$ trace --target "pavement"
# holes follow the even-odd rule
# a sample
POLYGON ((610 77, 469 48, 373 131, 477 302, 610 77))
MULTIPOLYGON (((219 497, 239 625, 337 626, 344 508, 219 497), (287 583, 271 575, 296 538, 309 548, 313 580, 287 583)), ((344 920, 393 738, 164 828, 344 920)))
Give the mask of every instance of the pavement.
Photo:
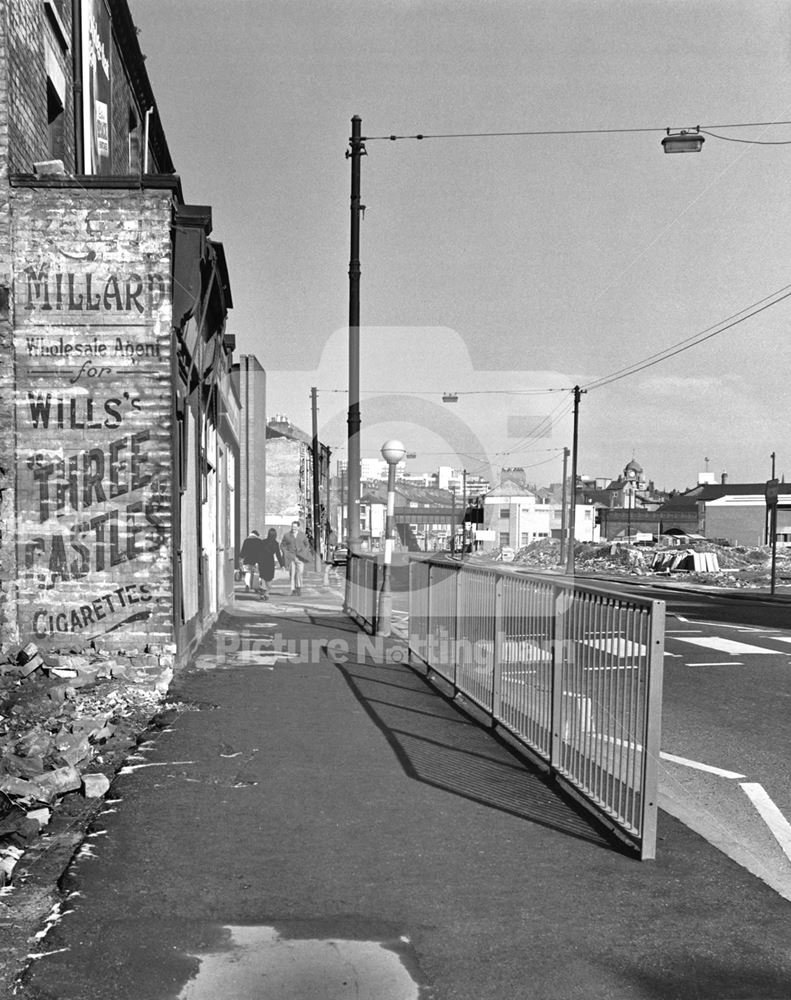
MULTIPOLYGON (((308 572, 299 598, 278 582, 266 603, 238 588, 233 605, 198 652, 193 666, 174 681, 173 694, 194 704, 210 704, 215 711, 187 716, 191 726, 223 726, 213 734, 197 729, 187 746, 185 726, 169 723, 170 752, 182 761, 195 759, 222 736, 224 747, 240 747, 252 730, 260 734, 244 775, 257 833, 255 879, 249 877, 250 862, 225 851, 225 869, 216 873, 177 843, 180 865, 195 864, 195 879, 181 878, 192 902, 178 905, 197 914, 209 899, 211 912, 237 935, 226 966, 213 966, 219 950, 200 960, 216 979, 201 993, 199 973, 178 997, 222 996, 228 1000, 259 995, 240 985, 245 941, 257 941, 259 960, 270 954, 249 928, 267 924, 265 939, 312 946, 331 943, 333 954, 347 955, 343 982, 328 984, 328 963, 308 987, 308 958, 291 951, 276 993, 277 999, 478 1000, 787 1000, 791 995, 791 904, 670 815, 660 811, 656 861, 640 862, 534 767, 408 665, 403 637, 380 640, 365 635, 342 613, 342 578, 308 572), (354 951, 367 941, 381 946, 407 976, 384 975, 382 961, 369 963, 354 951), (229 893, 245 871, 257 901, 242 905, 229 893)), ((20 997, 132 997, 123 964, 108 959, 96 972, 96 991, 85 986, 86 968, 79 966, 80 910, 91 906, 90 879, 74 912, 41 947, 47 954, 23 978, 20 997)), ((107 881, 107 899, 122 912, 124 890, 160 935, 168 925, 163 889, 146 887, 157 875, 146 838, 159 842, 155 810, 137 853, 129 831, 116 863, 131 851, 135 866, 128 875, 107 881)), ((198 788, 195 847, 242 822, 218 812, 210 783, 198 788)), ((148 969, 155 969, 158 943, 148 934, 148 969)), ((112 927, 108 924, 103 954, 112 956, 112 927)), ((174 997, 149 985, 145 998, 174 997)), ((131 951, 128 929, 118 954, 131 951)), ((168 786, 160 793, 170 801, 176 793, 168 786)))
MULTIPOLYGON (((288 916, 316 920, 327 932, 352 916, 363 925, 386 926, 411 943, 417 979, 425 995, 447 1000, 610 998, 748 1000, 791 998, 791 904, 668 814, 660 812, 657 860, 640 863, 508 745, 467 715, 407 664, 403 638, 381 642, 362 635, 342 613, 340 586, 325 588, 318 576, 309 573, 301 599, 275 593, 264 611, 277 622, 286 659, 272 663, 283 682, 278 711, 265 717, 270 744, 278 747, 277 769, 268 782, 268 796, 276 806, 267 823, 268 838, 289 843, 298 856, 288 870, 300 869, 296 879, 272 872, 272 898, 288 899, 288 916), (321 676, 318 693, 304 683, 321 676)), ((236 608, 249 614, 249 602, 237 595, 236 608)))

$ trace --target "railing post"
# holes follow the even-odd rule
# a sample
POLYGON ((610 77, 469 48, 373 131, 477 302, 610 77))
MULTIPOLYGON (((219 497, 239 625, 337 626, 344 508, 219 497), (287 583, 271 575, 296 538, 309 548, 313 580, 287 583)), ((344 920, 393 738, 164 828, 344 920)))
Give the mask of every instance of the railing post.
POLYGON ((552 672, 551 695, 551 733, 550 766, 552 770, 557 769, 561 756, 561 737, 564 721, 562 717, 563 693, 563 668, 566 640, 566 615, 568 599, 564 587, 557 586, 554 601, 554 611, 551 628, 552 636, 552 672))
POLYGON ((650 615, 649 645, 646 681, 648 688, 645 694, 646 729, 644 737, 643 769, 641 809, 641 860, 655 859, 658 803, 658 765, 661 741, 661 724, 664 654, 665 602, 653 600, 650 615))
POLYGON ((458 624, 459 610, 462 603, 460 599, 460 592, 463 586, 461 574, 462 572, 463 562, 455 566, 454 608, 449 629, 449 647, 453 661, 453 680, 454 688, 458 688, 458 658, 456 655, 456 643, 458 636, 458 624), (452 635, 450 634, 452 626, 452 635))
POLYGON ((408 591, 407 644, 407 661, 410 666, 412 663, 412 633, 413 611, 413 580, 415 565, 411 560, 408 567, 408 591))
POLYGON ((353 565, 355 557, 350 551, 348 558, 346 567, 344 593, 344 613, 348 615, 350 612, 351 580, 353 572, 353 565))
POLYGON ((376 599, 379 587, 379 565, 377 557, 372 557, 372 561, 371 584, 368 596, 369 600, 370 615, 369 619, 371 624, 372 634, 376 634, 378 630, 378 603, 376 599))
POLYGON ((428 571, 426 579, 426 617, 425 640, 425 656, 424 658, 427 669, 431 667, 430 657, 431 647, 430 637, 432 633, 431 624, 431 605, 432 583, 432 564, 429 560, 428 565, 428 571))
POLYGON ((495 577, 495 597, 494 620, 492 702, 491 710, 493 722, 501 721, 502 716, 501 706, 502 688, 502 656, 503 634, 503 597, 504 577, 498 574, 495 577))

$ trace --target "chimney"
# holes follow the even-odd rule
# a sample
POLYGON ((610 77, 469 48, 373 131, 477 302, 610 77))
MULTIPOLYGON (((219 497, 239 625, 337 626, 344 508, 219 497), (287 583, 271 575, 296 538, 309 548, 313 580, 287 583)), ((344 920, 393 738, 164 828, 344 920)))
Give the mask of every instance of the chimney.
POLYGON ((726 485, 728 480, 728 473, 724 470, 721 474, 721 483, 722 485, 726 485))

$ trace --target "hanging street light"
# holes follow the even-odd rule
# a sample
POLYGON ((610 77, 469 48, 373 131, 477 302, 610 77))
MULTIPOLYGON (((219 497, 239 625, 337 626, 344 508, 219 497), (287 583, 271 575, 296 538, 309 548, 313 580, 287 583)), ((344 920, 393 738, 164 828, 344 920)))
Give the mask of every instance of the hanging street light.
POLYGON ((665 153, 677 153, 700 152, 705 138, 700 132, 698 128, 691 130, 681 130, 672 134, 668 127, 666 137, 661 140, 662 145, 665 153))

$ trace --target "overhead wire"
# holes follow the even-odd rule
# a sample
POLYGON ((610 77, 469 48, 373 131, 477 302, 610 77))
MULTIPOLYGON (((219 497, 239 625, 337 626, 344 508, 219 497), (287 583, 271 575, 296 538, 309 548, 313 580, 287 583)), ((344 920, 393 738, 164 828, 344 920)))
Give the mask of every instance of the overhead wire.
POLYGON ((775 141, 769 140, 763 140, 741 139, 734 137, 718 135, 707 129, 700 129, 701 133, 719 140, 755 145, 784 145, 791 144, 791 140, 779 140, 775 141))
POLYGON ((642 360, 626 366, 598 379, 593 380, 582 387, 584 391, 596 389, 637 373, 680 354, 728 330, 791 297, 791 285, 787 285, 713 325, 675 344, 642 360))
MULTIPOLYGON (((388 141, 456 138, 535 137, 573 135, 599 135, 641 133, 670 133, 671 129, 665 126, 643 126, 641 127, 591 128, 525 130, 447 133, 420 133, 405 135, 394 134, 384 135, 362 136, 361 141, 388 141)), ((791 125, 791 121, 782 120, 765 122, 745 122, 707 125, 687 126, 687 130, 712 134, 714 138, 727 138, 714 135, 708 130, 759 127, 769 127, 791 125)), ((737 141, 752 141, 750 140, 733 140, 737 141)))
MULTIPOLYGON (((431 397, 443 395, 462 396, 485 395, 542 395, 570 391, 568 387, 555 387, 543 389, 488 389, 451 391, 435 389, 416 390, 401 388, 392 388, 384 389, 360 389, 360 395, 378 395, 383 396, 387 395, 400 394, 431 397)), ((349 388, 319 388, 318 392, 333 393, 347 393, 349 388)))

